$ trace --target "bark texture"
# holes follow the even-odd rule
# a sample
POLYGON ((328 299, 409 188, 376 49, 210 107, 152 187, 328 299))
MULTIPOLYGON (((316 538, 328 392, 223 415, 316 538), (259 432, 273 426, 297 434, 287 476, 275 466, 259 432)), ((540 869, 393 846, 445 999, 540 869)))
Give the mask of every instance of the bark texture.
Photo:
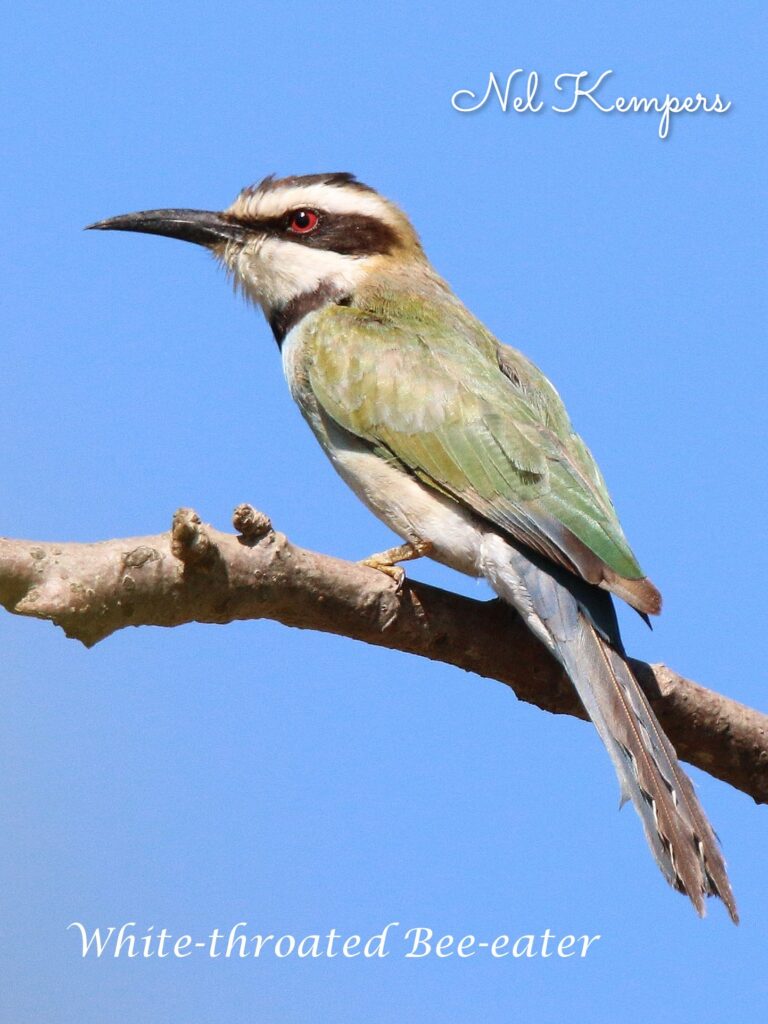
MULTIPOLYGON (((191 509, 179 509, 167 534, 94 543, 42 543, 0 538, 0 602, 9 612, 50 620, 89 647, 123 627, 149 625, 172 627, 188 622, 225 623, 235 620, 269 618, 290 626, 328 632, 444 662, 507 684, 520 699, 554 713, 587 717, 566 675, 511 608, 498 601, 478 601, 409 580, 401 588, 382 572, 296 547, 272 527, 268 517, 246 504, 234 510, 235 536, 205 526, 191 509)), ((683 759, 752 796, 757 803, 768 803, 768 716, 710 691, 663 666, 634 661, 632 665, 663 727, 683 759)))

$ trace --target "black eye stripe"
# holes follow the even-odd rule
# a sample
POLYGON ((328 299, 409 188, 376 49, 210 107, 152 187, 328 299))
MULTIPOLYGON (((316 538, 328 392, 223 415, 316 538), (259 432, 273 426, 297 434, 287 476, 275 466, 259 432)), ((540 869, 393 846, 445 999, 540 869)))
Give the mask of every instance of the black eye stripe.
POLYGON ((394 229, 379 219, 361 214, 345 214, 333 213, 319 209, 295 207, 283 215, 267 218, 233 218, 245 227, 257 232, 261 232, 312 248, 323 249, 345 255, 359 256, 391 253, 398 245, 398 236, 394 229), (317 225, 311 232, 304 235, 291 232, 289 228, 293 216, 303 208, 318 215, 317 225))

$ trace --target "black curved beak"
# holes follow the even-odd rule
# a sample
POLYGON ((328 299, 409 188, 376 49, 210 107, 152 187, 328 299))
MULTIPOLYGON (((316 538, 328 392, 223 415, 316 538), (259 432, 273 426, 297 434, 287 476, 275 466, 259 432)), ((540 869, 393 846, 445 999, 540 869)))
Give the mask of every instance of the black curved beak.
POLYGON ((187 241, 207 247, 211 247, 230 241, 245 242, 248 232, 244 225, 223 213, 185 209, 161 209, 122 215, 88 225, 85 229, 130 231, 160 235, 187 241))

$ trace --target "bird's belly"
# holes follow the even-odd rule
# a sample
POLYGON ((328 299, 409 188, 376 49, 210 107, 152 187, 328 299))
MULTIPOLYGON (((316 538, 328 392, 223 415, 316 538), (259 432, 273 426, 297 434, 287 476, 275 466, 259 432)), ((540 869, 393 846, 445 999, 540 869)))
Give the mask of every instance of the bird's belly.
POLYGON ((461 572, 474 576, 481 575, 481 551, 484 532, 472 513, 362 446, 358 448, 346 439, 343 446, 333 446, 328 452, 335 467, 344 480, 373 513, 403 539, 410 542, 427 541, 432 545, 431 557, 461 572))

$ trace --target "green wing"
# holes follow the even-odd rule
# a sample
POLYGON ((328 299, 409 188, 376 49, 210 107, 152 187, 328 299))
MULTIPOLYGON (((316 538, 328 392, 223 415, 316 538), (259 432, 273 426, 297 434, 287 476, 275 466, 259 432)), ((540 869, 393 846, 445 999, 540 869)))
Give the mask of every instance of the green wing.
POLYGON ((586 446, 573 432, 561 400, 548 380, 521 354, 500 344, 460 305, 427 305, 421 298, 410 307, 399 302, 396 315, 350 307, 329 306, 307 323, 305 343, 307 381, 321 407, 338 425, 371 445, 378 455, 394 461, 428 485, 471 507, 475 513, 530 547, 594 583, 601 583, 626 597, 626 587, 612 585, 616 578, 639 581, 645 577, 626 541, 601 476, 586 446))

